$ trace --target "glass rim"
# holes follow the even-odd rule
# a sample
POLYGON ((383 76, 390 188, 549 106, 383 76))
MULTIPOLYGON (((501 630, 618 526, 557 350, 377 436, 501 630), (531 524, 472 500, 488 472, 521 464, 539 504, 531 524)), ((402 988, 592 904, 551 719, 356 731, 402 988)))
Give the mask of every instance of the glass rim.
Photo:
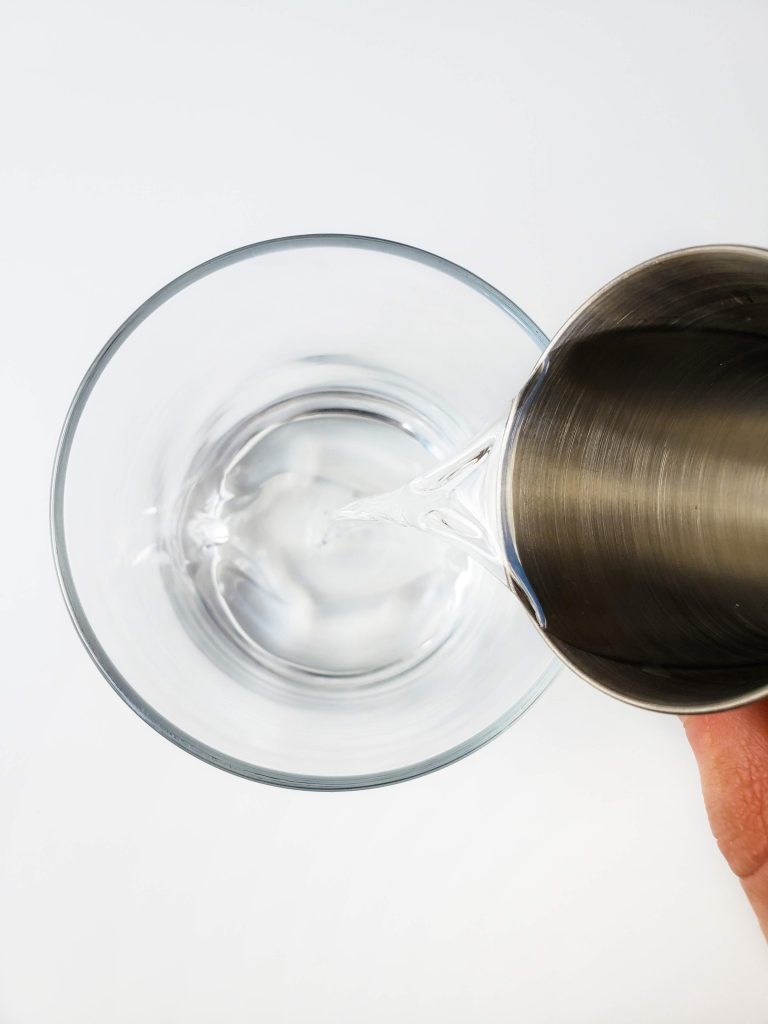
POLYGON ((459 265, 421 248, 372 236, 337 233, 319 233, 285 236, 247 244, 208 259, 171 280, 142 303, 121 324, 97 354, 82 379, 69 406, 55 451, 50 494, 50 532, 54 564, 60 588, 73 625, 90 657, 110 686, 142 720, 185 752, 233 774, 267 784, 294 789, 322 791, 364 789, 401 782, 435 771, 467 756, 503 732, 533 704, 549 685, 561 666, 555 655, 536 681, 508 711, 489 726, 438 755, 402 767, 358 775, 317 776, 274 770, 228 755, 187 733, 154 709, 123 676, 99 640, 81 603, 69 559, 64 522, 64 500, 68 461, 80 419, 92 391, 112 357, 143 321, 172 297, 212 273, 260 255, 307 248, 346 248, 379 252, 417 262, 454 278, 489 300, 522 327, 542 353, 550 340, 524 311, 491 284, 459 265))

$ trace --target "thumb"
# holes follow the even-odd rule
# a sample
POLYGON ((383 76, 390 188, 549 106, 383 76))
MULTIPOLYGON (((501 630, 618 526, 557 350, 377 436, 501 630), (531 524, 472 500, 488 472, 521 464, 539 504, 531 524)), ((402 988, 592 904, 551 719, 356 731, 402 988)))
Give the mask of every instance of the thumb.
POLYGON ((731 868, 739 877, 765 934, 768 939, 768 700, 742 708, 715 714, 687 716, 682 719, 699 767, 703 793, 712 829, 721 850, 731 868))

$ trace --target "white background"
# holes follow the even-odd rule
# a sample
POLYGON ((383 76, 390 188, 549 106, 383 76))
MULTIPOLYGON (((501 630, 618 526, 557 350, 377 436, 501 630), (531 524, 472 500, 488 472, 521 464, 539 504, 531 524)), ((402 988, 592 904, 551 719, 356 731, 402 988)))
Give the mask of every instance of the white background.
POLYGON ((445 1022, 763 1024, 768 1018, 768 966, 760 932, 707 831, 694 764, 678 721, 624 707, 564 673, 530 714, 484 751, 431 777, 371 793, 309 794, 278 791, 228 776, 175 749, 138 720, 103 683, 73 634, 54 580, 47 540, 47 487, 57 432, 80 376, 107 336, 149 293, 186 268, 222 250, 273 235, 326 230, 378 234, 427 248, 473 269, 520 303, 550 334, 590 292, 618 272, 665 249, 705 242, 768 243, 768 7, 763 0, 677 2, 269 0, 104 3, 5 0, 0 38, 2 269, 0 392, 2 680, 0 726, 0 1023, 13 1024, 445 1022))

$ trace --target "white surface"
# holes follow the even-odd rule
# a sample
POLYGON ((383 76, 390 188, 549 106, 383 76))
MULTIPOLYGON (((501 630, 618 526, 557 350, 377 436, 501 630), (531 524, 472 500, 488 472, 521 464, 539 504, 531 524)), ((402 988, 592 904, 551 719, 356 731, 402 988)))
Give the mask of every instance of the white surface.
POLYGON ((277 791, 232 778, 185 755, 144 726, 104 684, 75 637, 54 582, 47 542, 46 491, 55 438, 69 399, 91 357, 126 314, 168 278, 214 253, 259 238, 301 231, 336 230, 384 235, 432 249, 489 278, 551 332, 591 290, 636 261, 676 246, 721 241, 768 244, 768 72, 765 57, 768 9, 762 0, 683 3, 371 2, 47 3, 6 4, 0 56, 3 98, 1 376, 4 568, 0 590, 4 663, 0 724, 0 1020, 5 1024, 320 1022, 505 1022, 763 1024, 768 1010, 766 952, 747 905, 714 848, 699 799, 696 772, 678 721, 625 708, 565 674, 530 714, 490 747, 457 766, 404 786, 366 793, 315 795, 277 791))

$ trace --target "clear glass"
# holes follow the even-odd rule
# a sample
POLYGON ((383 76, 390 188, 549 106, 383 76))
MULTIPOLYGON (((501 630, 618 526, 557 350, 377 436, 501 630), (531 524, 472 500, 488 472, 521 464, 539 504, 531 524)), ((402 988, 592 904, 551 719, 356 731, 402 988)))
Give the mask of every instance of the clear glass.
MULTIPOLYGON (((111 685, 142 718, 182 748, 229 771, 265 782, 314 789, 356 788, 403 780, 459 759, 502 731, 535 701, 556 671, 557 662, 522 605, 483 563, 482 539, 445 545, 435 524, 425 533, 377 521, 340 530, 338 510, 418 478, 469 444, 498 412, 509 408, 547 342, 542 333, 519 308, 482 280, 450 262, 411 247, 363 236, 299 236, 259 243, 222 255, 182 275, 144 303, 115 333, 86 374, 70 409, 57 453, 52 494, 52 529, 56 563, 70 612, 87 649, 111 685)), ((484 472, 477 486, 497 488, 496 476, 484 472)))

